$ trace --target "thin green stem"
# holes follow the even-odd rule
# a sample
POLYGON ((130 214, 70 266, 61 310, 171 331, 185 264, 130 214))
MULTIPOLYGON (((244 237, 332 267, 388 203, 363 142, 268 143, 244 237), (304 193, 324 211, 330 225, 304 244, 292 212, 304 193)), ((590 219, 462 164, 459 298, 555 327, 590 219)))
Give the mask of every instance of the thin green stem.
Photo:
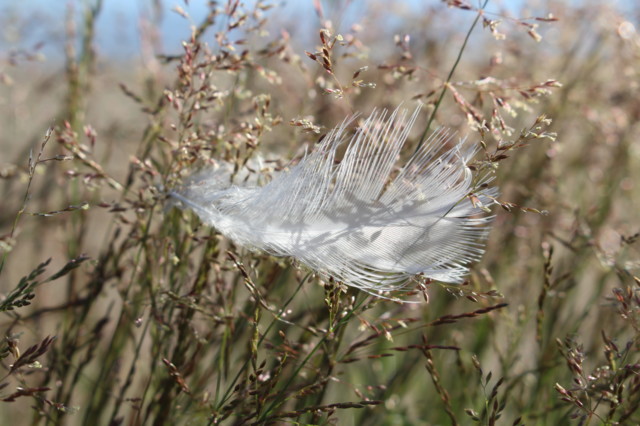
MULTIPOLYGON (((23 199, 22 206, 17 213, 13 221, 11 230, 9 236, 9 240, 13 239, 16 230, 21 217, 25 213, 30 197, 30 191, 34 176, 35 176, 36 167, 42 162, 41 158, 44 150, 49 140, 53 130, 49 128, 45 135, 39 151, 35 160, 32 157, 32 153, 30 154, 28 168, 28 177, 26 190, 23 199)), ((8 255, 10 250, 5 250, 0 261, 0 275, 2 272, 8 255)))
MULTIPOLYGON (((303 285, 311 275, 309 272, 301 281, 296 289, 289 298, 284 304, 280 310, 279 314, 274 318, 260 338, 257 345, 260 345, 271 329, 285 311, 288 306, 299 292, 303 285)), ((221 408, 224 403, 230 398, 231 392, 240 376, 249 363, 249 359, 247 359, 242 366, 227 389, 221 400, 217 403, 216 410, 217 411, 221 408)))
POLYGON ((466 47, 472 33, 484 12, 484 9, 490 0, 485 0, 481 7, 478 9, 478 13, 466 35, 463 43, 459 51, 456 59, 445 81, 441 92, 428 121, 425 129, 420 138, 420 141, 416 149, 416 153, 420 149, 425 142, 432 123, 443 99, 455 71, 462 57, 462 55, 466 47))
MULTIPOLYGON (((329 333, 322 336, 322 337, 314 347, 307 355, 302 362, 301 362, 282 388, 283 391, 289 389, 293 381, 298 377, 300 372, 315 353, 324 343, 328 339, 329 333)), ((341 326, 345 324, 362 305, 368 298, 365 296, 350 309, 339 322, 338 325, 341 326)), ((283 398, 276 398, 263 413, 258 420, 259 423, 264 421, 266 417, 277 404, 283 402, 283 398)), ((358 297, 362 294, 367 294, 366 293, 358 293, 358 297)), ((282 395, 282 392, 277 394, 282 395)))

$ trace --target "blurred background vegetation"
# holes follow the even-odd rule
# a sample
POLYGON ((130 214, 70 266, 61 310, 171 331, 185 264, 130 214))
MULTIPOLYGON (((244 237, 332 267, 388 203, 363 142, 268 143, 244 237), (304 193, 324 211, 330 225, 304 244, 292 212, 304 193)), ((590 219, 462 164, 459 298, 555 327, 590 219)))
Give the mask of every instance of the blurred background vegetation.
POLYGON ((137 1, 98 0, 51 2, 0 2, 2 37, 0 48, 0 310, 2 314, 0 421, 4 424, 354 424, 359 425, 516 424, 640 424, 640 253, 640 8, 632 2, 564 1, 263 1, 137 1), (412 139, 416 145, 424 129, 445 126, 483 148, 477 163, 494 167, 501 196, 486 254, 462 286, 447 286, 434 282, 413 293, 421 303, 401 303, 377 298, 317 277, 303 266, 239 248, 202 225, 193 214, 172 209, 163 194, 193 170, 222 159, 241 165, 258 153, 274 160, 260 172, 263 176, 297 158, 348 115, 403 105, 411 110, 419 101, 425 105, 412 139))

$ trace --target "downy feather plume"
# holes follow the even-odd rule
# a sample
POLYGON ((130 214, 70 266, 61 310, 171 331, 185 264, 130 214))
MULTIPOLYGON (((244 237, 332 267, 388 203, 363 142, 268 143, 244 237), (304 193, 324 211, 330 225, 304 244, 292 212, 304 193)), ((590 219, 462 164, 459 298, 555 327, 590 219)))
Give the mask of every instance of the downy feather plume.
POLYGON ((460 283, 468 272, 468 265, 481 256, 490 221, 479 206, 490 204, 494 189, 475 190, 473 203, 467 197, 473 189, 473 175, 467 164, 476 150, 463 151, 462 142, 443 153, 443 147, 452 140, 444 130, 434 133, 400 170, 394 167, 418 113, 417 109, 409 118, 404 110, 397 110, 389 116, 384 112, 375 112, 365 121, 348 143, 341 161, 337 161, 339 147, 345 142, 348 120, 328 134, 320 144, 287 171, 280 172, 268 183, 262 186, 249 182, 242 185, 230 184, 233 166, 223 163, 216 169, 206 169, 192 176, 184 186, 171 193, 184 207, 192 209, 202 220, 239 245, 268 252, 277 256, 290 256, 326 276, 372 293, 401 289, 411 277, 418 275, 449 283, 460 283))

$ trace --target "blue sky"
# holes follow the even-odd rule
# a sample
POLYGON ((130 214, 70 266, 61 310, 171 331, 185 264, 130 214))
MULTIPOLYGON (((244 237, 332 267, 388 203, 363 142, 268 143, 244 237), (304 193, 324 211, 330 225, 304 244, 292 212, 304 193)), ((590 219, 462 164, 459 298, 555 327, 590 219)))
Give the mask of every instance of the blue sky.
MULTIPOLYGON (((0 0, 0 54, 10 48, 29 48, 39 42, 44 42, 43 52, 51 59, 62 54, 60 49, 63 44, 65 17, 69 8, 74 8, 78 23, 84 6, 96 0, 0 0)), ((152 16, 152 0, 103 0, 103 8, 97 23, 97 47, 101 56, 113 59, 126 59, 137 56, 140 50, 140 23, 152 16)), ((171 10, 177 5, 188 11, 194 22, 200 22, 207 12, 207 0, 190 0, 186 3, 182 0, 158 0, 162 4, 163 16, 160 32, 163 46, 167 53, 176 53, 180 51, 180 42, 189 36, 189 22, 171 10)), ((315 25, 316 21, 312 0, 271 0, 266 3, 276 5, 276 9, 266 13, 274 13, 285 22, 293 22, 304 25, 306 21, 315 25)), ((516 14, 526 0, 490 0, 488 10, 498 10, 501 6, 516 14)), ((406 0, 405 3, 418 10, 426 4, 442 5, 441 0, 406 0)), ((366 0, 352 0, 347 12, 356 15, 359 10, 366 7, 366 0)), ((322 0, 326 8, 336 0, 322 0)), ((245 4, 252 4, 254 0, 245 0, 245 4)), ((479 0, 467 0, 474 5, 479 0)))

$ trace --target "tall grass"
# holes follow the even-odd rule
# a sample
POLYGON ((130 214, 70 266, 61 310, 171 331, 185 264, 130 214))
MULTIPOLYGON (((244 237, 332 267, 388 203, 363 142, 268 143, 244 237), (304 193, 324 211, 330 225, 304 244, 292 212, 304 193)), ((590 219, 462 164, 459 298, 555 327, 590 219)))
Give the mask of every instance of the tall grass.
MULTIPOLYGON (((451 1, 418 7, 400 3, 390 20, 388 2, 369 2, 357 12, 348 2, 313 2, 316 16, 305 17, 310 26, 282 21, 287 5, 262 2, 244 4, 231 0, 212 5, 206 20, 196 23, 180 54, 167 54, 155 41, 162 16, 159 8, 142 30, 144 67, 110 68, 96 51, 96 26, 104 2, 85 2, 70 9, 66 29, 65 70, 43 76, 28 54, 5 53, 0 120, 8 131, 0 137, 2 201, 0 212, 2 366, 0 393, 2 422, 14 424, 505 424, 636 424, 640 422, 639 194, 640 116, 638 8, 623 12, 608 5, 561 3, 535 7, 513 19, 496 4, 451 1), (483 148, 472 167, 495 172, 501 192, 486 254, 462 286, 428 282, 400 298, 418 297, 419 304, 377 298, 316 275, 302 265, 236 247, 189 213, 172 208, 165 194, 192 171, 223 158, 243 168, 258 153, 266 157, 262 170, 253 170, 264 181, 316 143, 347 114, 423 101, 426 110, 407 157, 435 125, 453 128, 483 148)), ((177 10, 189 25, 188 6, 177 10)))

